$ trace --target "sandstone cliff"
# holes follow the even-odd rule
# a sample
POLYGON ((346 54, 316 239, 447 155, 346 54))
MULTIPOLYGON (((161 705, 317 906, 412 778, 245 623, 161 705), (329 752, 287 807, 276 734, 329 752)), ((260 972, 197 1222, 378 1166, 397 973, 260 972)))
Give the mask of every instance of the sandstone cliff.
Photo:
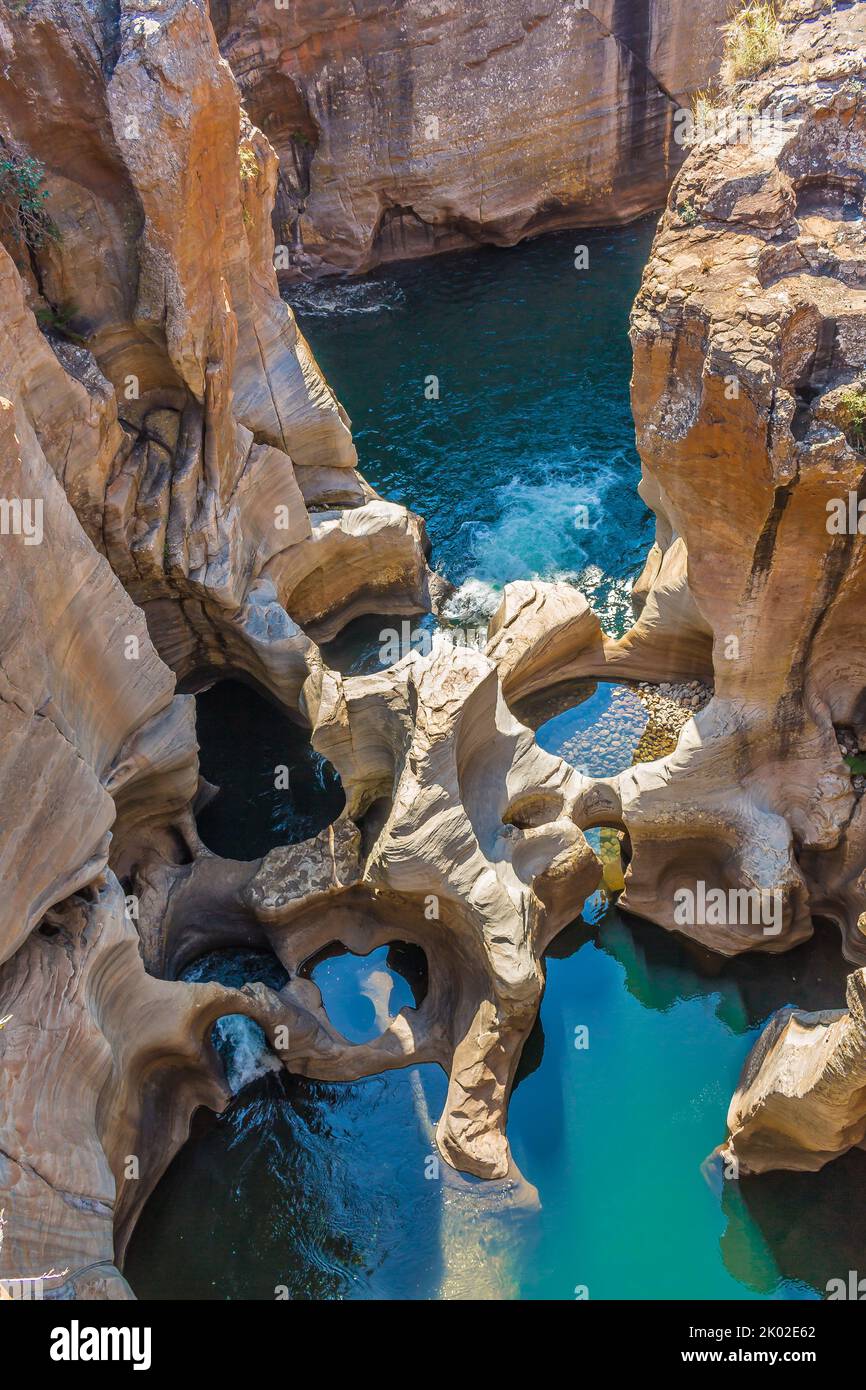
MULTIPOLYGON (((866 595, 866 378, 866 223, 866 5, 794 0, 781 9, 777 53, 718 98, 672 191, 633 312, 633 406, 642 466, 641 493, 657 516, 657 540, 636 590, 637 623, 621 640, 608 638, 580 595, 562 585, 509 585, 491 628, 490 651, 512 704, 560 677, 617 674, 646 679, 711 678, 715 698, 684 726, 673 754, 594 784, 575 808, 579 824, 615 824, 628 832, 631 854, 621 906, 725 954, 785 951, 812 935, 815 917, 835 923, 846 959, 866 963, 866 816, 861 763, 866 744, 866 658, 859 624, 866 595)), ((735 1172, 818 1167, 866 1137, 863 970, 849 979, 848 1011, 810 1015, 786 1009, 771 1022, 748 1062, 730 1109, 727 1157, 735 1172)))
POLYGON ((552 228, 623 223, 661 205, 684 152, 677 138, 676 114, 716 72, 720 54, 718 27, 728 15, 729 0, 553 0, 540 6, 529 0, 488 0, 431 5, 422 0, 359 6, 344 0, 323 7, 317 0, 275 6, 271 1, 211 0, 211 10, 223 53, 232 65, 250 116, 269 136, 281 159, 276 211, 277 242, 286 247, 286 277, 326 270, 362 271, 380 262, 487 242, 504 245, 552 228))
MULTIPOLYGON (((219 1108, 227 1091, 209 1031, 222 1013, 250 1015, 290 1070, 333 1081, 432 1060, 450 1076, 436 1142, 452 1164, 489 1178, 514 1178, 505 1130, 511 1082, 543 990, 543 950, 598 883, 601 867, 581 831, 599 825, 628 833, 625 907, 723 953, 787 950, 811 933, 813 913, 834 920, 849 960, 866 961, 863 800, 850 763, 866 745, 864 657, 857 637, 864 578, 856 511, 866 486, 862 416, 865 8, 796 1, 785 10, 780 58, 730 98, 749 118, 738 133, 700 139, 672 193, 634 311, 634 407, 646 499, 657 515, 657 540, 635 592, 636 624, 621 640, 608 638, 580 594, 561 585, 510 586, 484 653, 445 646, 372 676, 344 677, 326 667, 318 643, 358 612, 420 612, 436 598, 420 520, 375 496, 357 472, 349 424, 276 291, 270 218, 278 162, 266 136, 246 119, 202 0, 36 0, 0 7, 0 137, 6 162, 41 161, 53 230, 21 237, 7 216, 0 245, 0 866, 0 1194, 5 1219, 0 1279, 55 1269, 58 1296, 129 1297, 120 1266, 133 1223, 202 1103, 219 1108), (255 682, 302 724, 342 776, 346 812, 316 838, 247 863, 211 855, 195 830, 200 788, 191 690, 229 673, 255 682), (540 749, 518 716, 525 695, 579 674, 713 679, 714 699, 684 726, 673 754, 606 779, 589 780, 540 749), (369 951, 398 928, 428 955, 429 994, 369 1044, 351 1045, 333 1028, 302 963, 334 940, 369 951), (204 950, 242 944, 273 949, 290 974, 283 990, 179 983, 178 972, 204 950), (769 895, 779 916, 678 917, 677 894, 769 895), (834 502, 853 498, 854 530, 828 525, 834 502)), ((754 1056, 732 1110, 734 1154, 744 1167, 814 1166, 864 1137, 862 980, 852 976, 847 1014, 777 1020, 754 1056)))
POLYGON ((357 472, 349 424, 276 291, 270 216, 278 163, 269 142, 246 118, 201 0, 37 1, 0 7, 0 139, 6 182, 0 257, 0 763, 2 899, 0 903, 0 1210, 4 1211, 0 1280, 52 1271, 53 1296, 129 1297, 118 1263, 141 1206, 185 1136, 198 1105, 223 1106, 228 1094, 209 1030, 222 1013, 255 1017, 287 1068, 324 1079, 349 1079, 417 1061, 438 1061, 451 1077, 438 1143, 456 1164, 489 1177, 510 1172, 505 1123, 511 1081, 543 987, 541 955, 551 935, 578 913, 599 869, 570 812, 583 786, 574 771, 540 750, 506 707, 494 662, 468 651, 409 658, 387 676, 345 680, 325 667, 317 643, 360 612, 422 612, 436 598, 421 521, 375 495, 357 472), (192 696, 175 694, 177 676, 192 689, 227 673, 255 681, 312 733, 342 774, 348 813, 315 839, 249 863, 219 859, 199 842, 194 816, 200 789, 192 696), (299 973, 302 962, 336 939, 368 949, 394 936, 424 945, 432 983, 419 1010, 403 1012, 373 1044, 352 1046, 333 1029, 315 986, 299 973), (252 944, 274 950, 292 977, 279 995, 259 984, 237 991, 176 981, 185 963, 215 945, 252 944))
POLYGON ((592 790, 593 815, 611 817, 628 829, 633 854, 622 905, 723 952, 786 950, 811 934, 816 913, 837 923, 848 959, 866 961, 863 872, 866 861, 864 806, 849 760, 865 743, 866 660, 855 630, 864 594, 864 551, 858 530, 831 526, 838 500, 863 495, 864 441, 850 422, 863 388, 865 302, 863 269, 865 8, 796 4, 784 11, 779 62, 734 89, 730 109, 721 102, 712 128, 695 146, 671 193, 633 311, 633 407, 642 466, 641 493, 657 516, 657 540, 635 594, 640 617, 622 640, 608 640, 580 596, 559 586, 510 586, 491 628, 490 652, 497 660, 512 701, 562 674, 677 679, 712 676, 716 697, 684 727, 676 752, 659 762, 636 767, 592 790), (737 913, 687 923, 676 918, 678 888, 696 893, 699 881, 722 891, 768 893, 780 909, 774 930, 737 913))

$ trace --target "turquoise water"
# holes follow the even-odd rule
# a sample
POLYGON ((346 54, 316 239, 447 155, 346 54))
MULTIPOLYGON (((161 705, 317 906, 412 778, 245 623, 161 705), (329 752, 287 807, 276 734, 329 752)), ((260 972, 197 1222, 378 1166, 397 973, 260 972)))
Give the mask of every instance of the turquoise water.
POLYGON ((590 1298, 814 1297, 828 1279, 857 1266, 866 1233, 861 1198, 866 1156, 854 1153, 818 1175, 779 1174, 727 1184, 701 1168, 724 1131, 724 1115, 742 1062, 769 1011, 789 998, 815 1008, 839 1003, 843 977, 835 937, 822 937, 785 957, 724 963, 690 954, 684 944, 610 911, 561 933, 547 959, 548 981, 539 1022, 525 1050, 508 1120, 514 1156, 541 1205, 521 1210, 496 1186, 425 1174, 433 1151, 430 1130, 445 1097, 445 1076, 429 1065, 341 1087, 318 1085, 273 1072, 251 1082, 222 1117, 205 1116, 155 1192, 134 1237, 125 1270, 140 1297, 196 1298, 289 1298, 420 1299, 455 1297, 571 1300, 578 1285, 588 1287, 590 1298), (589 1029, 588 1049, 573 1046, 578 1025, 589 1029))
MULTIPOLYGON (((444 1100, 446 1080, 436 1067, 413 1068, 341 1087, 314 1084, 275 1070, 257 1025, 236 1017, 219 1021, 216 1041, 236 1097, 223 1116, 199 1115, 192 1137, 157 1188, 133 1237, 125 1271, 140 1297, 298 1299, 571 1299, 579 1286, 592 1298, 810 1298, 857 1263, 866 1235, 861 1201, 866 1155, 853 1154, 817 1175, 778 1174, 726 1184, 705 1160, 723 1136, 726 1108, 744 1058, 772 1010, 791 1001, 812 1009, 842 1005, 846 971, 834 932, 826 931, 788 956, 723 961, 647 924, 626 918, 596 894, 579 920, 557 938, 547 956, 547 985, 539 1020, 523 1052, 507 1129, 526 1188, 510 1193, 501 1185, 464 1180, 435 1163, 432 1130, 444 1100), (575 1048, 576 1029, 588 1029, 588 1047, 575 1048)), ((375 1034, 375 1023, 423 997, 423 969, 397 944, 360 956, 324 952, 309 966, 335 1025, 356 1042, 375 1034)), ((607 718, 626 690, 602 683, 540 725, 539 741, 597 773, 630 759, 642 727, 629 723, 623 749, 612 743, 623 727, 607 718)), ((236 825, 235 853, 254 858, 271 832, 253 813, 272 750, 254 738, 256 722, 239 716, 234 775, 226 786, 224 815, 236 825)), ((262 980, 279 989, 286 975, 274 957, 223 950, 203 958, 184 973, 187 979, 262 980)), ((243 686, 225 687, 234 707, 256 698, 243 686)))
MULTIPOLYGON (((129 1249, 126 1274, 141 1297, 297 1299, 573 1299, 579 1286, 598 1298, 815 1298, 830 1279, 862 1266, 866 1155, 854 1152, 816 1175, 780 1174, 724 1183, 705 1159, 725 1135, 725 1114, 743 1062, 768 1015, 787 1002, 811 1009, 842 1006, 847 970, 831 931, 784 956, 724 961, 610 907, 598 895, 550 948, 541 1016, 524 1050, 509 1116, 508 1135, 525 1184, 515 1190, 463 1179, 433 1160, 432 1130, 444 1099, 447 1079, 436 1067, 413 1068, 341 1087, 310 1083, 269 1069, 250 1033, 222 1038, 223 1053, 245 1084, 220 1118, 204 1114, 148 1204, 129 1249), (577 1028, 588 1028, 589 1047, 575 1048, 577 1028)), ((313 287, 298 314, 324 368, 353 415, 364 471, 380 490, 426 514, 437 560, 463 588, 466 604, 487 602, 502 581, 526 573, 587 575, 615 617, 651 538, 650 523, 634 492, 637 475, 628 410, 626 320, 652 232, 648 225, 588 235, 594 272, 583 279, 571 269, 572 236, 389 270, 364 282, 313 287), (573 508, 591 495, 590 530, 576 532, 573 508), (440 401, 424 402, 423 376, 439 370, 440 401)), ((283 730, 262 739, 258 707, 242 686, 214 693, 201 733, 205 763, 224 787, 220 821, 233 857, 256 857, 300 816, 316 827, 334 815, 333 787, 312 776, 297 802, 274 804, 269 785, 283 730)), ((643 724, 631 692, 600 683, 544 719, 538 741, 594 774, 607 774, 629 764, 643 724)), ((391 1008, 411 1001, 407 963, 384 948, 365 959, 343 953, 314 963, 312 971, 337 1026, 368 1034, 385 989, 391 1008)), ((195 977, 281 981, 274 959, 215 955, 191 967, 195 977)), ((359 632, 355 661, 370 638, 359 632)))
POLYGON ((652 520, 635 492, 640 473, 629 406, 630 355, 627 318, 652 241, 653 219, 623 229, 551 236, 513 249, 493 248, 389 267, 360 281, 326 282, 295 288, 287 295, 326 375, 351 416, 362 472, 384 496, 413 508, 424 516, 433 546, 433 562, 458 586, 457 617, 489 612, 503 583, 517 578, 577 578, 614 628, 627 620, 627 584, 640 569, 652 536, 652 520), (576 240, 589 246, 588 271, 574 269, 576 240), (426 396, 430 376, 438 377, 438 400, 426 396))

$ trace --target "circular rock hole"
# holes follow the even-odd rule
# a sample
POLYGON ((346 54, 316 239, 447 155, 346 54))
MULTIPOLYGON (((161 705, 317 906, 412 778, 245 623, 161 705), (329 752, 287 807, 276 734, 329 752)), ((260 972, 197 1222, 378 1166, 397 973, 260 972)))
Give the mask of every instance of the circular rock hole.
POLYGON ((295 844, 313 837, 337 819, 346 804, 341 784, 334 767, 312 748, 309 733, 292 722, 282 711, 250 687, 237 681, 222 681, 197 696, 197 729, 202 777, 219 787, 218 795, 197 813, 199 835, 210 850, 227 858, 253 859, 277 846, 295 844))
POLYGON ((418 1008, 427 993, 427 961, 423 950, 412 943, 397 941, 379 946, 364 957, 351 952, 340 942, 333 942, 303 964, 299 973, 312 980, 320 990, 324 1008, 333 1027, 352 1043, 367 1043, 379 1037, 403 1008, 418 1008))
MULTIPOLYGON (((216 1020, 211 1031, 211 1039, 223 1065, 229 1089, 234 1096, 247 1085, 270 1072, 282 1072, 282 1065, 271 1051, 264 1031, 258 1023, 242 1014, 227 1014, 216 1020)), ((262 982, 277 992, 288 982, 288 973, 273 953, 242 948, 212 950, 193 961, 181 971, 179 979, 191 983, 214 982, 238 989, 247 983, 262 982)))

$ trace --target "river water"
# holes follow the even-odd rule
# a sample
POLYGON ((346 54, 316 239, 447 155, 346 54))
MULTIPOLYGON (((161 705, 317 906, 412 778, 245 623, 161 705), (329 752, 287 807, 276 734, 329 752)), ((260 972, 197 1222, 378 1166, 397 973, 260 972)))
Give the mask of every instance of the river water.
MULTIPOLYGON (((725 1183, 704 1160, 724 1135, 727 1104, 744 1060, 768 1015, 779 1006, 841 1007, 846 973, 835 934, 825 931, 788 956, 722 961, 646 923, 626 918, 597 895, 550 949, 541 1016, 524 1052, 509 1116, 509 1139, 525 1184, 513 1189, 461 1179, 435 1161, 431 1135, 446 1089, 437 1067, 415 1068, 345 1086, 316 1085, 274 1070, 253 1024, 224 1019, 217 1039, 236 1098, 222 1117, 199 1114, 194 1132, 149 1201, 131 1244, 125 1271, 140 1297, 342 1299, 784 1298, 818 1298, 829 1280, 857 1268, 866 1233, 862 1202, 866 1155, 853 1153, 816 1175, 779 1174, 725 1183)), ((452 614, 475 621, 491 611, 502 583, 520 577, 563 577, 581 584, 614 630, 628 622, 628 590, 652 537, 651 520, 635 492, 639 473, 628 403, 627 317, 651 243, 652 225, 550 237, 508 251, 487 250, 386 269, 363 280, 302 287, 291 296, 320 364, 352 416, 363 471, 378 490, 426 516, 435 562, 458 587, 452 614), (576 241, 589 245, 590 270, 573 268, 576 241)), ((315 833, 343 804, 338 782, 281 715, 246 688, 226 685, 200 697, 203 773, 224 788, 202 823, 203 838, 218 852, 252 859, 274 844, 315 833), (274 764, 290 767, 289 789, 273 794, 274 764)), ((311 966, 334 1023, 353 1038, 367 1037, 423 989, 423 970, 398 941, 365 959, 337 952, 311 966)), ((606 775, 629 763, 643 727, 632 697, 601 685, 538 729, 539 742, 593 774, 606 775)), ((215 953, 192 966, 187 978, 283 982, 278 962, 248 953, 215 953)))

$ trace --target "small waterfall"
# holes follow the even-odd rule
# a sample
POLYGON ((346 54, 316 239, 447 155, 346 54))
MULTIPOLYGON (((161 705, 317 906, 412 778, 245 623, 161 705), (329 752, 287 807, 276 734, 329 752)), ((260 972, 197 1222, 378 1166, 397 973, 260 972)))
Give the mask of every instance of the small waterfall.
MULTIPOLYGON (((251 1082, 271 1072, 282 1072, 282 1065, 270 1049, 264 1031, 255 1021, 239 1014, 230 1014, 218 1019, 214 1026, 212 1036, 215 1048, 223 1063, 227 1083, 232 1095, 236 1095, 251 1082)), ((239 949, 212 951, 187 966, 181 973, 181 979, 193 983, 214 981, 237 989, 248 981, 258 980, 277 990, 286 982, 287 973, 276 957, 262 952, 239 949)))
POLYGON ((227 1083, 232 1094, 236 1095, 251 1082, 271 1072, 280 1072, 283 1066, 270 1050, 263 1030, 257 1023, 243 1015, 227 1015, 217 1021, 214 1028, 214 1044, 225 1068, 227 1083))

